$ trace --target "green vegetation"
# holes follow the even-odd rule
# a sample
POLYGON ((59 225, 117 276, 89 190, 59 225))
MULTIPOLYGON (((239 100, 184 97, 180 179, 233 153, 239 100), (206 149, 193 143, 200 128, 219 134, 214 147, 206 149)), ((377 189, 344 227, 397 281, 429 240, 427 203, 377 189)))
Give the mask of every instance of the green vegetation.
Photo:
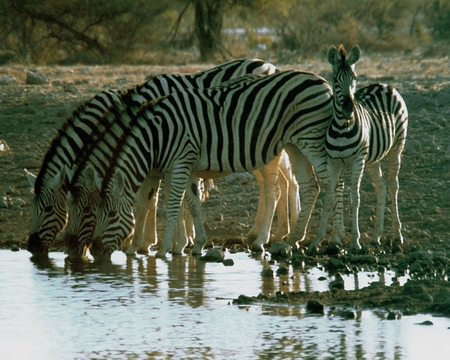
POLYGON ((0 63, 10 61, 41 64, 108 63, 158 63, 221 60, 225 58, 257 55, 267 58, 277 58, 281 63, 293 57, 323 54, 329 46, 343 43, 348 47, 357 42, 365 51, 413 51, 418 48, 425 49, 427 54, 446 55, 448 51, 447 43, 450 38, 450 0, 382 0, 376 1, 362 0, 154 0, 3 0, 0 9, 0 63))

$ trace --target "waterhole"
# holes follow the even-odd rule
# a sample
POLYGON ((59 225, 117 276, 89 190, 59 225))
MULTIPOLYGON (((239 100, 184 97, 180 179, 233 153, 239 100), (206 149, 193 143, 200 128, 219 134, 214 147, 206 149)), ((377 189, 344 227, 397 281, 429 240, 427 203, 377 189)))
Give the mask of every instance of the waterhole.
MULTIPOLYGON (((220 263, 206 263, 192 256, 170 256, 165 260, 142 256, 131 259, 118 252, 112 255, 112 264, 100 266, 91 263, 80 267, 66 265, 63 253, 53 252, 46 263, 35 263, 28 252, 0 250, 0 359, 259 359, 445 359, 448 353, 445 348, 449 334, 450 319, 425 315, 404 316, 394 321, 386 319, 385 310, 353 310, 356 315, 353 319, 331 315, 327 308, 323 316, 308 314, 303 305, 270 304, 234 305, 232 300, 242 294, 255 296, 261 293, 268 295, 280 291, 325 291, 331 278, 318 268, 301 271, 290 270, 285 276, 263 277, 260 272, 272 265, 267 260, 251 258, 247 253, 225 254, 234 261, 234 266, 225 266, 220 263), (419 326, 426 321, 431 322, 433 326, 419 326)), ((379 280, 376 273, 362 273, 344 278, 346 289, 367 286, 370 282, 379 280)), ((385 273, 383 281, 389 282, 392 274, 385 273)))

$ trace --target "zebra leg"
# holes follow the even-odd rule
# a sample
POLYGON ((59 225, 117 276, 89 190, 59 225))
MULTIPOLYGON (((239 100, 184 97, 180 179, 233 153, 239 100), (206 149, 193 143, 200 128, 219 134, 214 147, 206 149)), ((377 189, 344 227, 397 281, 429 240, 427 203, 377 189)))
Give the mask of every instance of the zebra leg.
POLYGON ((260 195, 258 203, 257 211, 253 227, 251 229, 247 234, 247 237, 250 242, 253 242, 258 236, 261 225, 263 221, 263 217, 265 209, 265 195, 263 190, 264 186, 264 179, 260 168, 252 172, 258 182, 260 191, 260 195))
POLYGON ((192 175, 189 180, 189 185, 186 189, 186 194, 185 198, 194 224, 195 233, 196 235, 195 240, 195 244, 192 250, 192 255, 201 255, 203 247, 206 245, 207 239, 204 227, 201 211, 201 204, 200 200, 199 193, 198 181, 195 175, 192 175))
POLYGON ((352 188, 351 193, 352 197, 351 201, 352 213, 352 241, 350 249, 361 249, 360 241, 359 220, 360 196, 360 188, 361 180, 363 175, 365 164, 365 159, 357 159, 354 163, 352 169, 352 188))
POLYGON ((280 171, 278 175, 278 184, 280 191, 280 196, 276 207, 277 217, 277 229, 273 237, 277 241, 281 241, 290 234, 289 211, 289 184, 284 174, 280 171))
MULTIPOLYGON (((157 212, 157 207, 159 195, 159 191, 155 190, 154 194, 149 201, 149 208, 145 222, 144 230, 142 235, 143 239, 142 245, 140 247, 137 251, 140 254, 147 254, 150 246, 156 245, 158 241, 157 232, 157 226, 156 222, 157 212)), ((160 180, 157 187, 160 188, 160 180)), ((149 196, 151 195, 149 192, 149 196)))
POLYGON ((277 233, 280 233, 279 237, 275 236, 276 239, 287 238, 290 232, 290 227, 294 227, 297 221, 301 208, 299 193, 299 187, 294 175, 292 171, 291 164, 287 153, 283 151, 279 163, 279 169, 282 176, 279 177, 280 188, 282 189, 282 196, 283 194, 282 181, 280 181, 282 177, 286 180, 286 194, 289 200, 286 199, 286 204, 282 211, 286 211, 286 220, 290 211, 290 222, 291 223, 287 222, 286 233, 282 235, 279 230, 280 222, 279 218, 284 216, 279 211, 280 204, 283 204, 283 197, 280 197, 279 204, 277 208, 278 216, 278 224, 277 233))
POLYGON ((377 198, 376 222, 372 239, 372 243, 377 245, 381 245, 380 239, 383 232, 384 224, 385 205, 386 201, 387 189, 387 182, 382 173, 381 167, 379 162, 366 166, 374 184, 377 198))
POLYGON ((252 250, 255 252, 260 252, 264 250, 263 245, 269 242, 272 223, 274 214, 280 195, 280 189, 278 181, 279 170, 278 167, 278 157, 273 161, 272 161, 267 165, 259 169, 263 179, 263 188, 259 188, 264 192, 264 211, 261 226, 257 237, 252 244, 252 250))
POLYGON ((391 199, 392 207, 392 227, 394 235, 393 239, 390 243, 391 247, 393 243, 399 244, 403 244, 404 241, 401 232, 401 225, 398 208, 398 193, 399 187, 398 174, 400 169, 401 159, 401 155, 403 147, 403 143, 401 149, 393 149, 389 152, 388 156, 389 166, 388 185, 391 199))
POLYGON ((314 242, 309 245, 309 251, 311 251, 318 248, 326 236, 326 232, 329 222, 329 218, 331 211, 333 214, 333 225, 332 229, 331 242, 342 247, 342 240, 345 234, 343 223, 343 219, 342 196, 344 184, 342 180, 341 173, 343 166, 342 160, 335 160, 328 157, 327 166, 327 174, 328 178, 326 182, 326 194, 325 192, 323 211, 320 222, 317 236, 314 242))
POLYGON ((183 165, 173 168, 168 182, 166 176, 166 185, 170 190, 169 196, 167 202, 167 207, 166 212, 167 222, 164 237, 160 248, 155 255, 157 257, 164 258, 168 252, 172 249, 174 236, 177 222, 187 185, 189 182, 190 172, 191 174, 190 168, 183 165))
POLYGON ((300 189, 300 198, 302 206, 295 226, 287 241, 289 244, 294 245, 305 240, 307 227, 309 222, 314 205, 320 190, 315 173, 310 163, 307 159, 305 155, 300 152, 300 150, 294 147, 287 147, 286 150, 289 156, 296 179, 300 189))
POLYGON ((128 255, 135 255, 136 252, 147 255, 149 246, 154 243, 157 237, 156 232, 156 209, 157 199, 160 183, 160 176, 149 174, 142 184, 137 194, 137 200, 135 201, 133 210, 135 215, 135 229, 133 238, 130 245, 125 252, 128 255), (151 236, 146 237, 147 233, 151 236), (143 239, 145 236, 145 242, 143 239))
POLYGON ((173 245, 172 252, 175 255, 182 255, 184 248, 188 245, 188 240, 186 228, 186 214, 187 216, 186 207, 186 199, 187 193, 186 193, 180 208, 180 211, 178 215, 175 234, 173 241, 173 245))

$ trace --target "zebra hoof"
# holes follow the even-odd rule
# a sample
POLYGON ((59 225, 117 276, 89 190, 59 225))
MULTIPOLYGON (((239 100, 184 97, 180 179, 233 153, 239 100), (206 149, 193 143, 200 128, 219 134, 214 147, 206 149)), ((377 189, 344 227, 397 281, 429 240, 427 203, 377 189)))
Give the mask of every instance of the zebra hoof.
POLYGON ((155 257, 158 258, 165 259, 168 252, 168 251, 162 248, 161 248, 156 252, 155 257))
POLYGON ((202 246, 195 245, 192 250, 192 255, 202 255, 202 246))
POLYGON ((149 253, 148 249, 138 249, 137 252, 137 254, 141 255, 145 255, 148 256, 149 254, 149 253))
POLYGON ((252 253, 260 253, 264 252, 264 248, 263 245, 257 244, 253 244, 252 247, 252 253))

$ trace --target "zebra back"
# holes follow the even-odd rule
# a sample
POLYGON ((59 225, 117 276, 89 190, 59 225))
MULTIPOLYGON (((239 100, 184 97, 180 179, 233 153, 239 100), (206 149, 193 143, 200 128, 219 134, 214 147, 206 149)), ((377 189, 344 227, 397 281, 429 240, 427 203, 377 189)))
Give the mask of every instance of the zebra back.
MULTIPOLYGON (((117 148, 103 182, 101 203, 97 209, 97 222, 93 241, 99 242, 98 237, 103 237, 105 249, 117 248, 120 243, 117 232, 112 234, 109 229, 116 229, 123 233, 131 231, 133 224, 130 214, 134 197, 144 179, 150 171, 170 172, 172 180, 171 192, 175 194, 175 200, 169 201, 167 215, 172 217, 178 213, 176 207, 186 188, 186 182, 192 171, 226 173, 251 171, 267 164, 286 147, 293 147, 309 160, 323 179, 326 173, 326 156, 324 140, 332 115, 332 94, 330 86, 324 79, 313 73, 296 71, 288 71, 261 78, 248 78, 228 86, 204 89, 187 89, 173 93, 152 106, 143 106, 138 116, 137 125, 133 127, 122 148, 117 148), (115 180, 117 172, 124 177, 124 193, 119 195, 115 180), (108 218, 109 209, 117 203, 114 218, 108 218)), ((171 240, 170 233, 166 228, 165 243, 167 235, 171 240)), ((305 218, 305 223, 309 218, 309 214, 305 218)))
POLYGON ((96 137, 95 146, 78 162, 76 170, 71 179, 69 188, 70 192, 69 202, 70 206, 70 216, 66 231, 65 241, 72 247, 74 256, 83 252, 80 248, 88 244, 90 240, 88 223, 93 224, 93 214, 85 210, 88 204, 91 209, 99 202, 99 195, 95 188, 87 185, 85 171, 87 167, 92 167, 101 179, 104 175, 114 154, 120 146, 121 139, 125 139, 130 127, 133 117, 140 112, 141 105, 145 103, 147 107, 152 106, 163 97, 174 91, 188 87, 194 87, 215 86, 231 76, 240 76, 245 75, 250 71, 262 73, 267 72, 272 73, 277 70, 274 66, 262 60, 253 59, 251 60, 235 60, 205 71, 189 75, 178 75, 170 74, 158 75, 147 82, 120 94, 120 100, 111 107, 105 109, 100 121, 109 124, 106 131, 96 137), (85 235, 78 241, 81 230, 85 235), (122 116, 117 115, 124 112, 122 116))

